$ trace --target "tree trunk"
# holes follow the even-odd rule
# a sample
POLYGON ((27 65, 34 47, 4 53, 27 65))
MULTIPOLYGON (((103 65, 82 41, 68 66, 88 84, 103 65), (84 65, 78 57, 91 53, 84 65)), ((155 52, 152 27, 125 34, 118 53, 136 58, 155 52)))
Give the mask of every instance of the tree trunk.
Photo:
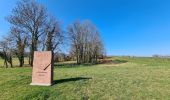
POLYGON ((4 60, 4 64, 7 69, 8 67, 7 60, 5 58, 4 60))
POLYGON ((24 58, 21 54, 21 58, 20 56, 19 61, 20 65, 18 66, 23 67, 24 63, 24 58))
POLYGON ((7 55, 5 51, 4 52, 4 64, 6 68, 8 68, 7 57, 7 55))
POLYGON ((37 51, 37 44, 38 38, 38 34, 35 34, 35 32, 32 38, 31 52, 31 57, 30 62, 31 60, 31 66, 33 66, 34 52, 35 51, 37 51))
POLYGON ((30 53, 30 65, 33 66, 33 62, 34 52, 34 43, 32 39, 32 43, 30 53))
POLYGON ((10 62, 11 68, 13 67, 12 56, 10 54, 10 60, 9 58, 10 62))

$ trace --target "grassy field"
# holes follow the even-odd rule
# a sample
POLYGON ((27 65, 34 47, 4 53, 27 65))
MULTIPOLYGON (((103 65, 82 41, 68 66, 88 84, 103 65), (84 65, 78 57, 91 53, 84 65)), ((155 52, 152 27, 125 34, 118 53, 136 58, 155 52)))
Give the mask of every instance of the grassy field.
POLYGON ((170 100, 170 59, 150 58, 138 58, 118 57, 108 58, 113 61, 104 64, 92 65, 80 65, 80 66, 69 63, 59 64, 56 65, 54 70, 55 74, 54 78, 55 80, 55 84, 49 87, 35 86, 30 86, 31 80, 31 74, 32 68, 27 67, 25 68, 10 68, 6 69, 4 68, 0 68, 0 100, 23 100, 21 99, 28 100, 47 100, 45 99, 52 100, 89 100, 87 99, 94 100, 170 100))

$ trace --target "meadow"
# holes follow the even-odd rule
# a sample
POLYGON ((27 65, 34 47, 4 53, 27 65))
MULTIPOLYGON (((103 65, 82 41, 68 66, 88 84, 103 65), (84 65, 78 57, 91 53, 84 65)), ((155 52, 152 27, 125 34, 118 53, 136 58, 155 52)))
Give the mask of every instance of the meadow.
MULTIPOLYGON (((25 67, 21 68, 17 67, 13 68, 6 68, 0 67, 0 100, 166 100, 170 99, 170 59, 162 58, 154 58, 124 57, 109 57, 105 63, 94 65, 77 65, 72 62, 59 63, 55 64, 54 74, 54 85, 49 87, 41 86, 33 86, 29 85, 31 82, 31 77, 32 67, 25 67)), ((4 65, 1 59, 0 64, 4 65)))

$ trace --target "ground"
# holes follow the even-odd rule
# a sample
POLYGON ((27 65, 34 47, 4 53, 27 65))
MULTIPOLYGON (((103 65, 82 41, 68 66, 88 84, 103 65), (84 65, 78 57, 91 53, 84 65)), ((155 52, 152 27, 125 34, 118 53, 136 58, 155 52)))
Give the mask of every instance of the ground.
POLYGON ((28 100, 32 99, 35 100, 47 100, 45 99, 52 100, 86 100, 90 99, 91 100, 168 100, 170 97, 170 59, 154 58, 143 58, 117 57, 113 57, 108 60, 102 64, 94 65, 76 65, 72 64, 73 62, 66 63, 62 64, 56 64, 54 72, 55 74, 54 78, 55 80, 55 84, 49 87, 37 86, 33 86, 29 85, 31 82, 31 74, 32 68, 28 67, 22 68, 0 68, 0 99, 3 100, 7 99, 8 100, 23 100, 21 99, 28 100))

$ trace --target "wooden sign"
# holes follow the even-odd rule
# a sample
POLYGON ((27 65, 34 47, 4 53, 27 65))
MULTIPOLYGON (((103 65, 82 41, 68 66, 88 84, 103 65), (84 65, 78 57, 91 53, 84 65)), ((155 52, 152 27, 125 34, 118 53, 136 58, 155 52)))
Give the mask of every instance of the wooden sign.
POLYGON ((41 51, 35 51, 34 54, 33 66, 32 75, 32 81, 31 85, 39 85, 48 86, 52 85, 53 79, 53 67, 52 56, 52 52, 50 51, 45 51, 39 52, 41 51))

